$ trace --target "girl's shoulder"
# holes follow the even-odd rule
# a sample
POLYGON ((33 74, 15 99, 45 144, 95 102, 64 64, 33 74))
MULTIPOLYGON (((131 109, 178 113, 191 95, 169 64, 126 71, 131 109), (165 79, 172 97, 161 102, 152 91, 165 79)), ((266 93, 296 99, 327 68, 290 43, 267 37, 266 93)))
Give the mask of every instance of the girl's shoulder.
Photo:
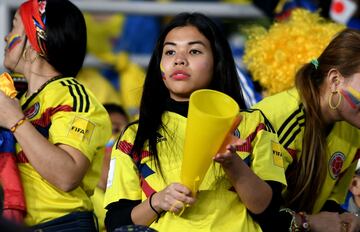
POLYGON ((261 130, 264 130, 272 133, 276 133, 274 127, 271 122, 266 116, 262 110, 258 109, 248 109, 246 110, 242 110, 240 114, 242 118, 239 126, 239 130, 243 133, 246 132, 246 134, 249 134, 256 133, 261 130))
POLYGON ((267 113, 280 114, 287 114, 297 108, 301 105, 301 103, 299 95, 296 89, 292 87, 292 89, 281 92, 270 96, 266 97, 262 100, 253 106, 252 108, 261 109, 264 113, 269 114, 267 113))
POLYGON ((139 124, 137 120, 126 125, 124 129, 122 131, 119 137, 119 139, 130 139, 134 140, 135 139, 139 124))
POLYGON ((357 128, 350 124, 345 121, 338 121, 334 126, 330 133, 329 138, 333 137, 335 142, 339 143, 352 144, 352 146, 358 147, 360 150, 360 139, 359 141, 360 133, 360 129, 357 128))
POLYGON ((297 90, 294 88, 268 97, 267 97, 252 107, 253 110, 259 110, 262 114, 275 128, 279 129, 282 125, 288 121, 291 121, 304 118, 304 112, 303 105, 300 100, 297 90))

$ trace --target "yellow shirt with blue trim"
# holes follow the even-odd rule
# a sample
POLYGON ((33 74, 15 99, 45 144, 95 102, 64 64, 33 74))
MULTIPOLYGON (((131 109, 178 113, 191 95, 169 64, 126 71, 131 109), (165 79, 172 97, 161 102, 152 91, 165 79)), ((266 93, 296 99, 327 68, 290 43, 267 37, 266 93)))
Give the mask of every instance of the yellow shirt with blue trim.
MULTIPOLYGON (((352 176, 353 176, 357 160, 360 154, 360 130, 352 126, 344 121, 335 123, 327 138, 328 149, 327 160, 327 175, 321 191, 315 203, 313 211, 315 213, 319 212, 327 200, 332 200, 340 204, 344 202, 352 176)), ((300 159, 305 122, 305 114, 304 109, 297 91, 294 87, 293 89, 279 93, 264 99, 253 107, 255 109, 260 109, 270 121, 272 125, 277 132, 283 151, 284 164, 285 170, 293 163, 293 159, 300 159)))
MULTIPOLYGON (((53 144, 65 144, 77 149, 83 153, 90 160, 90 165, 80 185, 75 189, 69 192, 65 192, 57 188, 45 180, 33 167, 18 143, 16 146, 17 155, 16 156, 25 193, 27 212, 25 219, 25 223, 30 226, 45 222, 62 216, 75 211, 92 211, 93 207, 89 197, 93 194, 94 189, 98 182, 102 165, 103 154, 105 145, 108 139, 111 135, 111 123, 108 115, 104 107, 100 104, 92 93, 86 89, 73 78, 69 77, 64 77, 55 79, 47 84, 44 88, 32 97, 25 97, 25 94, 21 97, 20 102, 23 107, 24 114, 38 131, 53 144)), ((44 156, 51 156, 51 154, 44 154, 44 156)))
MULTIPOLYGON (((160 175, 150 157, 147 143, 142 151, 141 155, 130 155, 137 129, 137 123, 127 128, 113 149, 111 159, 104 205, 106 206, 121 199, 145 201, 151 194, 162 190, 171 183, 180 181, 180 177, 185 131, 187 119, 179 114, 167 111, 163 114, 162 121, 166 128, 166 132, 162 129, 158 130, 157 147, 163 175, 160 175)), ((149 226, 159 231, 261 231, 260 226, 253 220, 219 164, 214 162, 210 167, 203 181, 199 187, 196 203, 185 210, 181 216, 176 216, 168 212, 162 215, 158 222, 154 222, 149 226)), ((239 149, 239 154, 250 166, 253 171, 263 179, 275 181, 285 184, 285 180, 282 159, 276 151, 278 144, 276 135, 265 121, 259 111, 243 112, 243 120, 235 133, 248 141, 239 149)))

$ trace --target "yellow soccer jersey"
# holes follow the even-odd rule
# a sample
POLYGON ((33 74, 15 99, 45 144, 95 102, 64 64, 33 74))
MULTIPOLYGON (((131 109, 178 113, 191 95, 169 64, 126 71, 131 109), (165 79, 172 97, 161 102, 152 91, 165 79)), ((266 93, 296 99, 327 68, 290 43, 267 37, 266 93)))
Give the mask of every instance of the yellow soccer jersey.
POLYGON ((38 131, 53 144, 65 144, 73 147, 79 150, 88 158, 91 163, 89 168, 79 187, 70 192, 64 192, 50 184, 44 179, 40 175, 31 165, 18 143, 17 146, 17 160, 25 193, 27 210, 27 214, 25 219, 25 223, 30 226, 48 221, 59 217, 74 211, 92 211, 93 207, 89 198, 92 194, 95 187, 99 179, 102 164, 103 154, 103 149, 107 141, 111 134, 111 123, 107 112, 90 91, 87 90, 73 78, 67 77, 62 77, 54 80, 50 82, 41 90, 28 98, 22 96, 20 100, 25 115, 38 131))
POLYGON ((103 207, 104 199, 104 190, 98 187, 96 187, 94 191, 94 193, 91 197, 91 200, 93 204, 94 208, 94 212, 97 218, 98 222, 99 232, 106 232, 106 229, 104 224, 106 212, 105 208, 103 207))
MULTIPOLYGON (((162 119, 167 131, 160 130, 157 140, 157 146, 160 162, 162 166, 163 179, 159 174, 149 156, 148 146, 143 150, 140 156, 129 156, 136 133, 137 124, 130 126, 124 133, 118 142, 113 148, 107 187, 105 195, 105 206, 120 199, 137 200, 146 200, 154 192, 160 191, 172 182, 180 182, 180 176, 186 124, 186 118, 173 112, 165 112, 162 119)), ((233 189, 228 179, 219 164, 214 162, 210 167, 204 179, 199 188, 195 205, 186 209, 181 216, 175 216, 171 213, 164 213, 158 222, 152 222, 151 227, 160 231, 261 231, 259 225, 253 221, 237 194, 233 189)), ((239 126, 240 136, 248 141, 242 146, 239 153, 250 165, 254 172, 264 179, 286 183, 282 163, 282 159, 278 160, 280 154, 276 152, 278 144, 276 134, 268 128, 260 113, 257 111, 252 113, 244 112, 242 121, 239 126)))
MULTIPOLYGON (((325 182, 321 192, 314 206, 314 213, 319 212, 327 200, 333 200, 340 204, 344 202, 351 179, 353 175, 357 160, 360 154, 359 150, 360 146, 360 130, 345 122, 337 122, 330 133, 327 138, 329 152, 327 158, 327 164, 328 170, 325 182)), ((294 87, 293 89, 268 97, 253 107, 262 111, 270 121, 277 133, 284 152, 284 167, 287 168, 293 162, 293 158, 299 159, 301 154, 305 120, 304 110, 297 91, 294 87)))

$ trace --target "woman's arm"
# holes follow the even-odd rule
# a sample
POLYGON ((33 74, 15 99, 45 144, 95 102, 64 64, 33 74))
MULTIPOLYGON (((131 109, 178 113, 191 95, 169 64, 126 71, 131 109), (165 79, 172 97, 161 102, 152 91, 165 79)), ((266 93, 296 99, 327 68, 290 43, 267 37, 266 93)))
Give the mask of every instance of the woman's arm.
POLYGON ((30 163, 41 176, 49 182, 63 191, 68 192, 78 187, 90 164, 90 162, 84 154, 78 150, 70 146, 61 144, 57 146, 49 142, 44 136, 40 134, 30 122, 26 121, 23 125, 19 126, 14 133, 14 135, 30 163))
MULTIPOLYGON (((269 232, 273 231, 286 232, 291 228, 291 223, 294 216, 285 211, 280 211, 280 207, 282 204, 282 199, 281 194, 282 184, 277 182, 271 181, 266 181, 271 187, 273 192, 273 196, 271 201, 269 205, 263 213, 257 214, 250 214, 259 224, 264 232, 269 232)), ((321 213, 310 215, 306 215, 306 218, 309 225, 311 231, 340 231, 341 227, 341 222, 340 215, 336 212, 319 212, 321 213)), ((299 213, 293 212, 295 215, 295 224, 300 227, 303 222, 299 213)), ((349 216, 348 221, 352 220, 349 216)))
POLYGON ((274 231, 283 232, 288 232, 290 225, 292 217, 289 213, 284 212, 280 212, 280 208, 282 204, 282 199, 281 192, 283 187, 281 183, 273 181, 266 181, 268 185, 272 188, 272 198, 268 206, 262 213, 258 214, 250 213, 254 220, 258 222, 264 232, 270 232, 274 231))
POLYGON ((135 201, 122 199, 118 201, 111 203, 107 206, 106 207, 107 210, 105 220, 105 226, 107 231, 111 232, 115 230, 117 228, 125 225, 129 225, 134 224, 132 221, 131 216, 131 212, 133 208, 137 205, 141 203, 141 200, 137 200, 135 201))
MULTIPOLYGON (((26 155, 26 157, 34 168, 42 177, 55 186, 64 191, 70 191, 77 187, 88 169, 90 162, 82 152, 70 146, 64 145, 59 145, 57 146, 51 143, 42 135, 35 128, 29 121, 26 120, 15 128, 14 135, 26 155)), ((20 121, 24 116, 17 99, 12 99, 8 97, 0 90, 0 126, 5 128, 10 129, 20 121)))
POLYGON ((217 154, 213 160, 221 164, 230 181, 238 194, 240 198, 245 205, 248 210, 255 214, 258 214, 264 211, 268 206, 272 198, 272 190, 270 186, 264 181, 257 176, 245 163, 236 153, 236 146, 240 145, 242 144, 232 144, 234 145, 229 145, 225 148, 227 149, 225 153, 217 154))

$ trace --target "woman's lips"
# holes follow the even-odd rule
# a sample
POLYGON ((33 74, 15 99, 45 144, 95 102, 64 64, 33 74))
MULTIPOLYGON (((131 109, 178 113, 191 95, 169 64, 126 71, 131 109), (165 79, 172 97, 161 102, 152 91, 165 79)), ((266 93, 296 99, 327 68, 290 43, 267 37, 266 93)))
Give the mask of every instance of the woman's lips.
POLYGON ((176 72, 172 73, 170 77, 176 80, 181 80, 189 78, 190 76, 189 74, 183 71, 174 71, 176 72))

